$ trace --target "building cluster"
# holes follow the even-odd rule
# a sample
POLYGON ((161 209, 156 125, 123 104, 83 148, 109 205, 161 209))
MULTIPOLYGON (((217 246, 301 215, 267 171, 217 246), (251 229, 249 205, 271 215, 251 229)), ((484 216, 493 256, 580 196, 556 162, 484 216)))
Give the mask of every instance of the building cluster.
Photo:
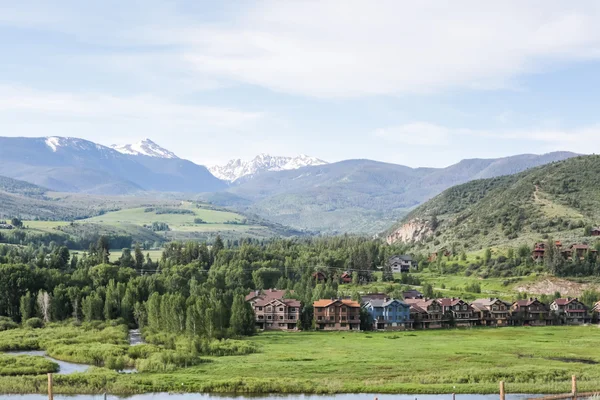
MULTIPOLYGON (((596 249, 587 244, 573 244, 569 246, 563 246, 562 241, 556 241, 554 244, 558 252, 559 252, 563 259, 570 261, 578 258, 582 261, 589 252, 594 254, 598 253, 596 249)), ((532 253, 532 258, 537 261, 543 261, 548 251, 547 244, 542 242, 535 244, 532 253)), ((592 231, 596 233, 596 228, 592 231)))
MULTIPOLYGON (((378 330, 431 329, 438 328, 486 326, 518 326, 579 325, 591 322, 591 313, 600 311, 600 301, 591 310, 576 298, 558 298, 548 305, 535 298, 520 300, 511 303, 495 298, 478 299, 470 303, 457 298, 427 299, 415 289, 403 293, 403 299, 395 299, 381 293, 367 294, 361 297, 361 303, 350 299, 320 299, 313 303, 314 328, 318 330, 361 330, 361 313, 364 321, 371 329, 378 330)), ((246 300, 251 303, 255 313, 257 328, 261 330, 298 330, 302 304, 297 300, 283 298, 286 291, 271 289, 263 291, 255 291, 246 296, 246 300)))

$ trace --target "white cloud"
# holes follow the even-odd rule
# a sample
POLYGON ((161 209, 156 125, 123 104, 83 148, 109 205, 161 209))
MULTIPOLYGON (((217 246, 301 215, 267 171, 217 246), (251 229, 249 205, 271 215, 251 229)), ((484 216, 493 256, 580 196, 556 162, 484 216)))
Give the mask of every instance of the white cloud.
POLYGON ((502 142, 533 142, 539 145, 532 152, 539 153, 541 148, 545 151, 566 150, 587 154, 594 152, 600 152, 600 124, 568 129, 539 128, 535 127, 527 129, 503 130, 483 130, 459 128, 452 128, 426 122, 414 122, 391 127, 377 129, 371 135, 392 142, 403 143, 409 145, 436 146, 454 143, 462 143, 466 140, 475 139, 494 139, 496 144, 502 144, 502 142))
POLYGON ((434 146, 442 146, 447 144, 453 132, 449 129, 435 124, 424 122, 413 122, 407 124, 378 129, 373 132, 374 136, 394 142, 402 143, 411 145, 434 146))
MULTIPOLYGON (((600 3, 590 0, 571 3, 555 0, 483 2, 475 0, 462 0, 451 4, 435 1, 386 0, 373 3, 355 0, 303 1, 263 1, 226 9, 218 21, 208 21, 204 14, 183 11, 170 2, 157 0, 142 2, 118 2, 91 6, 89 2, 63 2, 64 7, 29 1, 17 6, 2 20, 26 25, 24 8, 36 11, 31 18, 38 19, 48 11, 53 17, 39 23, 40 28, 65 33, 84 43, 99 44, 120 49, 134 46, 152 51, 155 62, 146 63, 146 73, 153 78, 158 75, 167 82, 176 78, 169 71, 186 71, 188 81, 199 80, 201 87, 214 80, 252 84, 280 92, 321 97, 346 97, 432 92, 455 88, 484 89, 519 86, 514 80, 524 73, 534 72, 552 65, 600 57, 600 3), (115 8, 120 11, 115 19, 115 8)), ((137 52, 133 52, 125 68, 141 65, 135 62, 137 52)), ((120 54, 102 51, 108 63, 120 54)), ((148 54, 138 54, 142 60, 148 54)))

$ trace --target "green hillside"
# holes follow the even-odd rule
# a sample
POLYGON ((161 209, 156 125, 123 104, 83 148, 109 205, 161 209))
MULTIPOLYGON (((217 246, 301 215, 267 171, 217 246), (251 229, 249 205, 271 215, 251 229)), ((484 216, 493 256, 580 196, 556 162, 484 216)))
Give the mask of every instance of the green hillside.
POLYGON ((524 243, 528 244, 549 237, 565 240, 586 240, 587 228, 600 222, 600 155, 578 157, 529 170, 516 175, 474 181, 451 188, 415 209, 387 233, 392 233, 408 222, 422 226, 427 233, 425 239, 419 240, 421 246, 432 248, 449 247, 473 250, 485 247, 524 243))

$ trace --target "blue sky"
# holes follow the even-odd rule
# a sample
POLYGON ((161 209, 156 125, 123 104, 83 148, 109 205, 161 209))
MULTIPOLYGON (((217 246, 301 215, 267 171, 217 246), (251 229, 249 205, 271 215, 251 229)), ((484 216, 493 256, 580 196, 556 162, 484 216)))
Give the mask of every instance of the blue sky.
POLYGON ((501 2, 455 1, 451 6, 438 1, 257 1, 53 1, 0 1, 0 136, 75 136, 108 145, 130 143, 148 137, 182 157, 209 165, 235 158, 250 158, 262 152, 278 155, 310 154, 331 162, 351 158, 366 158, 415 166, 445 166, 466 158, 482 158, 565 150, 586 153, 600 153, 600 2, 506 1, 501 2))

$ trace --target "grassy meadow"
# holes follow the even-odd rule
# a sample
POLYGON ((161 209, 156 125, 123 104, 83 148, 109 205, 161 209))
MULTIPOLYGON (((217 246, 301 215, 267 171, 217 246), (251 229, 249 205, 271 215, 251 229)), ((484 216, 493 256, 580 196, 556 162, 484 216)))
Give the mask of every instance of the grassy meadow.
MULTIPOLYGON (((60 393, 83 393, 107 391, 114 393, 131 393, 167 391, 239 393, 336 393, 340 392, 391 393, 497 393, 498 381, 505 380, 508 393, 569 393, 571 375, 577 375, 580 390, 598 390, 600 385, 600 329, 595 326, 581 327, 556 327, 534 328, 521 327, 399 332, 268 332, 243 340, 259 350, 255 353, 237 356, 203 357, 202 363, 186 368, 173 367, 164 372, 159 369, 133 374, 118 374, 105 368, 92 368, 89 372, 55 377, 56 391, 60 393)), ((0 333, 0 349, 13 348, 11 341, 27 340, 28 334, 35 336, 30 343, 39 343, 56 358, 66 359, 69 351, 51 351, 52 345, 56 348, 83 340, 77 333, 69 333, 65 330, 82 328, 60 327, 33 331, 18 330, 0 333), (58 335, 64 336, 63 345, 43 338, 58 335)), ((6 376, 0 376, 0 393, 43 392, 44 376, 6 376)), ((114 340, 117 347, 123 346, 125 330, 115 327, 106 332, 92 329, 86 340, 114 340)), ((148 345, 133 352, 123 348, 124 355, 155 358, 159 348, 148 345)), ((100 349, 101 343, 87 342, 88 347, 100 349)))

